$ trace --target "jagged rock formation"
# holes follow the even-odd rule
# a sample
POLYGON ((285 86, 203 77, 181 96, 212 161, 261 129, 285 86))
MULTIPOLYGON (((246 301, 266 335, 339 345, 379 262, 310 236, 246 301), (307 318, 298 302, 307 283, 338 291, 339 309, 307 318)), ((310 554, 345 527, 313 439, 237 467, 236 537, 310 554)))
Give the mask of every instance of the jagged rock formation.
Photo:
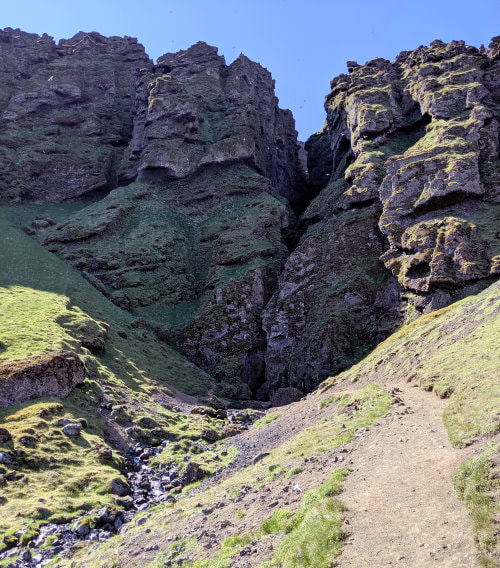
POLYGON ((176 343, 183 352, 218 379, 232 383, 223 394, 232 398, 251 398, 264 379, 265 334, 259 317, 275 288, 280 266, 288 253, 283 232, 295 218, 290 207, 299 207, 304 199, 303 169, 298 158, 299 149, 291 113, 278 108, 270 72, 241 55, 228 67, 215 48, 200 42, 187 50, 161 57, 156 66, 139 70, 133 107, 134 123, 130 141, 125 150, 117 177, 130 183, 55 227, 50 219, 33 227, 49 248, 75 264, 87 279, 122 308, 134 310, 170 328, 183 328, 176 343))
POLYGON ((498 239, 495 235, 495 215, 499 192, 498 157, 498 38, 494 39, 488 52, 457 42, 446 44, 437 40, 430 46, 401 54, 394 63, 378 58, 362 66, 348 61, 349 75, 341 75, 332 81, 332 90, 326 99, 327 121, 324 131, 307 141, 311 186, 323 189, 302 216, 302 223, 311 225, 297 248, 290 256, 280 277, 280 286, 262 317, 268 335, 267 374, 269 388, 291 385, 309 390, 322 378, 343 369, 359 357, 359 351, 375 345, 398 320, 398 311, 410 319, 416 313, 437 309, 484 286, 498 270, 498 239))
POLYGON ((16 361, 0 361, 0 408, 14 405, 30 399, 51 396, 56 396, 62 398, 68 396, 74 387, 82 383, 84 378, 84 366, 77 354, 69 351, 51 353, 16 361))
POLYGON ((151 64, 142 47, 134 38, 106 37, 94 32, 86 34, 81 32, 70 39, 61 41, 56 45, 52 38, 46 35, 41 37, 8 28, 0 32, 0 73, 2 77, 2 92, 0 96, 0 199, 27 199, 40 202, 56 202, 79 197, 98 190, 108 191, 118 185, 121 157, 131 137, 134 108, 136 73, 139 68, 150 68, 151 64))
POLYGON ((498 272, 498 242, 494 223, 498 189, 498 37, 486 51, 458 42, 438 42, 401 54, 393 63, 379 58, 362 65, 348 61, 349 74, 334 78, 326 103, 326 127, 307 141, 308 172, 303 172, 304 148, 298 143, 291 113, 278 108, 270 73, 242 55, 228 66, 215 48, 201 42, 175 54, 165 54, 153 66, 136 40, 81 33, 56 45, 51 39, 8 29, 0 34, 0 70, 7 86, 0 99, 2 114, 0 197, 4 200, 55 201, 93 195, 94 203, 58 223, 42 215, 26 230, 81 271, 84 277, 117 305, 147 319, 158 334, 225 385, 219 394, 232 398, 281 399, 277 392, 308 392, 324 378, 349 366, 402 322, 441 307, 485 286, 498 272), (98 201, 94 190, 110 193, 98 201))
POLYGON ((225 63, 225 59, 217 54, 217 48, 199 42, 187 50, 161 56, 151 73, 144 72, 138 85, 137 116, 134 127, 133 140, 126 152, 130 162, 128 175, 135 178, 139 170, 139 180, 159 180, 184 178, 212 164, 246 163, 271 180, 278 192, 294 202, 294 192, 300 180, 300 172, 297 155, 297 144, 293 118, 290 111, 278 108, 274 90, 274 83, 269 72, 241 54, 229 67, 225 63))

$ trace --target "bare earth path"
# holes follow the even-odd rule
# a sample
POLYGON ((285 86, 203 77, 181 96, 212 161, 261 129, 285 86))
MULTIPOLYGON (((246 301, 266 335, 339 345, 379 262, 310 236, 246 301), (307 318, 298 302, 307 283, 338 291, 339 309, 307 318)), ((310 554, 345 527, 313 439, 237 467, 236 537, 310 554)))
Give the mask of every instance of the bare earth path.
POLYGON ((466 458, 464 451, 453 449, 448 441, 442 418, 443 411, 447 403, 434 395, 409 386, 403 387, 399 395, 403 403, 381 422, 380 426, 372 429, 359 440, 352 455, 352 472, 347 478, 344 490, 340 498, 348 508, 347 519, 350 535, 343 551, 336 564, 339 568, 376 568, 390 566, 401 568, 424 568, 429 566, 447 568, 472 568, 475 562, 475 550, 465 506, 458 499, 451 483, 451 477, 466 458))

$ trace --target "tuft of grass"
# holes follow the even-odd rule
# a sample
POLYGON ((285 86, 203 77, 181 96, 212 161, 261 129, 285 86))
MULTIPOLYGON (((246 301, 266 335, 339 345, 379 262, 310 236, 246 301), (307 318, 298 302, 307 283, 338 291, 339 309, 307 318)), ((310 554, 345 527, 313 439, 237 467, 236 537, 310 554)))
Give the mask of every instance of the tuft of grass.
POLYGON ((263 417, 254 422, 254 427, 256 428, 260 428, 265 425, 270 423, 278 419, 282 416, 280 413, 273 413, 275 414, 270 414, 263 417))
POLYGON ((289 532, 293 527, 292 519, 294 515, 291 511, 284 509, 280 509, 275 511, 272 516, 262 523, 260 530, 261 534, 265 535, 272 534, 282 531, 289 532))
POLYGON ((225 540, 222 546, 214 558, 206 560, 200 560, 196 561, 192 564, 192 568, 230 568, 232 564, 231 557, 238 553, 252 540, 250 536, 237 534, 229 537, 225 540))
POLYGON ((329 568, 340 552, 343 545, 344 532, 342 528, 342 520, 345 509, 343 505, 335 496, 341 492, 344 480, 348 473, 348 468, 342 468, 335 471, 319 488, 306 493, 301 508, 293 514, 285 510, 276 511, 271 518, 262 524, 261 530, 263 534, 270 534, 275 532, 284 531, 285 535, 272 559, 263 565, 267 568, 277 567, 298 568, 329 568))
POLYGON ((320 404, 320 409, 322 409, 326 408, 338 400, 339 396, 340 395, 332 395, 322 400, 320 404))
POLYGON ((303 470, 303 468, 299 466, 294 466, 286 473, 286 477, 289 478, 290 478, 302 472, 303 470))
POLYGON ((495 444, 485 448, 479 456, 467 460, 456 473, 453 478, 454 487, 460 499, 464 501, 471 517, 473 526, 473 530, 478 549, 483 556, 481 560, 486 567, 491 559, 488 557, 498 543, 495 528, 495 516, 500 510, 495 498, 498 498, 500 490, 500 482, 495 474, 491 457, 500 450, 500 444, 495 444))

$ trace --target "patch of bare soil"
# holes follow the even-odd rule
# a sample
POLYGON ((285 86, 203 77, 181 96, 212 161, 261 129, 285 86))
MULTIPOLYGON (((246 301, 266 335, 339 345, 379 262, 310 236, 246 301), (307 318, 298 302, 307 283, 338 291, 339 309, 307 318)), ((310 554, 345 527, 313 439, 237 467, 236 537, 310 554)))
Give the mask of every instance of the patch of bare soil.
POLYGON ((390 566, 401 568, 423 568, 430 566, 444 568, 469 568, 474 565, 476 554, 469 521, 465 507, 458 499, 451 482, 452 475, 466 459, 467 450, 458 450, 451 447, 442 420, 443 411, 447 402, 419 389, 406 386, 401 388, 399 395, 403 404, 398 406, 381 422, 380 427, 372 429, 356 442, 349 465, 353 470, 347 478, 341 499, 348 509, 347 518, 349 536, 344 549, 336 565, 340 568, 376 568, 390 566))

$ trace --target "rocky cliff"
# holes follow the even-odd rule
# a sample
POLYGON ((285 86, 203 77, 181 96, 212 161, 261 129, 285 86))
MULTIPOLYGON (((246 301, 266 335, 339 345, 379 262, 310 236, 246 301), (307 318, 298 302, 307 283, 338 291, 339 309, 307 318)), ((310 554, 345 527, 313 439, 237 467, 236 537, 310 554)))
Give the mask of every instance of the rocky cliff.
POLYGON ((297 249, 287 258, 278 289, 266 308, 263 319, 267 335, 267 379, 271 387, 292 385, 309 390, 321 377, 343 369, 359 357, 359 351, 374 346, 397 322, 414 318, 419 313, 435 310, 484 287, 498 272, 499 125, 498 120, 498 38, 493 40, 488 50, 475 48, 458 41, 447 44, 440 41, 399 55, 394 63, 379 58, 362 65, 348 61, 349 74, 334 79, 324 105, 328 116, 324 130, 308 139, 307 146, 312 189, 320 192, 300 218, 303 225, 308 227, 297 249))
POLYGON ((97 33, 79 33, 72 38, 55 43, 47 34, 41 37, 8 28, 0 32, 0 73, 2 77, 2 93, 0 97, 0 117, 2 134, 0 140, 0 197, 16 201, 21 199, 42 202, 56 202, 79 197, 98 191, 108 192, 119 184, 121 159, 132 135, 136 74, 140 68, 151 68, 151 62, 136 39, 116 37, 106 38, 97 33))
POLYGON ((485 286, 498 272, 498 242, 495 226, 495 207, 498 200, 498 38, 487 49, 439 41, 399 55, 393 63, 379 58, 362 65, 348 61, 348 74, 335 78, 325 102, 327 117, 324 129, 307 140, 308 172, 303 172, 292 114, 279 108, 270 72, 242 55, 228 66, 215 48, 201 42, 181 52, 164 55, 153 65, 136 40, 81 33, 56 45, 51 39, 8 29, 1 32, 0 71, 7 87, 2 94, 2 174, 0 194, 5 202, 61 202, 85 197, 92 203, 57 222, 43 214, 24 230, 75 266, 89 282, 121 308, 145 319, 145 324, 220 382, 223 397, 264 400, 281 388, 294 398, 312 389, 324 378, 349 366, 404 321, 446 305, 485 286))
POLYGON ((201 43, 152 63, 136 40, 82 32, 56 44, 51 38, 9 29, 0 31, 0 496, 0 565, 12 568, 36 566, 240 566, 368 566, 376 556, 382 563, 415 567, 493 565, 499 557, 495 527, 498 435, 498 265, 499 37, 487 49, 437 41, 388 61, 348 62, 348 73, 334 79, 325 101, 326 123, 305 144, 298 142, 291 112, 279 109, 270 72, 242 55, 228 66, 214 47, 201 43))

